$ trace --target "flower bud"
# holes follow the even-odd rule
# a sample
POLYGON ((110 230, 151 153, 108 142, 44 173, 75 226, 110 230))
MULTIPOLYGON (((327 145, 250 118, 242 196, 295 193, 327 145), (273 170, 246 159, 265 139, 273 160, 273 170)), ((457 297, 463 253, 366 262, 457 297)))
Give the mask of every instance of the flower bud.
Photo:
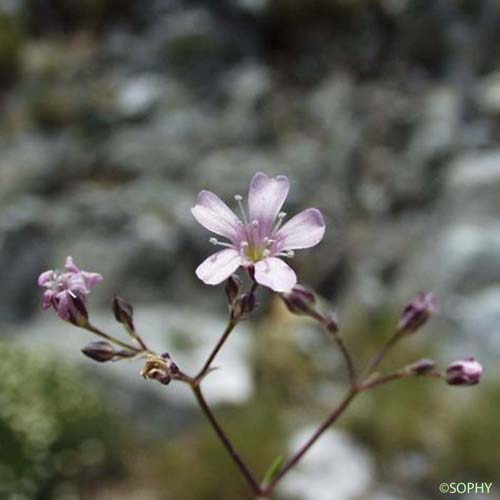
POLYGON ((141 371, 141 375, 145 378, 156 380, 164 385, 168 385, 173 378, 175 379, 179 372, 177 365, 172 361, 168 353, 164 353, 162 356, 150 355, 147 357, 145 366, 141 371))
POLYGON ((434 360, 426 359, 421 359, 411 364, 406 367, 407 371, 413 374, 418 375, 423 375, 428 373, 432 371, 436 367, 436 363, 434 360))
POLYGON ((240 319, 246 316, 251 313, 254 309, 256 304, 256 298, 254 292, 250 293, 245 293, 237 297, 234 302, 231 309, 232 319, 240 319))
POLYGON ((446 382, 450 385, 475 385, 479 382, 483 372, 483 368, 480 363, 476 361, 474 357, 470 357, 465 359, 456 361, 450 364, 447 369, 445 376, 446 382))
POLYGON ((290 292, 280 294, 280 295, 290 312, 299 315, 310 315, 314 310, 316 299, 315 294, 303 286, 297 283, 290 292))
POLYGON ((225 287, 225 291, 229 304, 232 305, 240 293, 241 287, 241 281, 237 275, 233 274, 233 275, 229 277, 226 281, 225 287))
POLYGON ((397 327, 399 332, 403 334, 410 334, 416 331, 429 319, 430 315, 437 310, 437 301, 435 295, 432 293, 428 293, 420 292, 404 309, 397 327))
POLYGON ((67 308, 65 312, 66 318, 63 318, 75 325, 80 327, 84 327, 88 325, 88 313, 86 305, 83 298, 77 295, 73 296, 68 296, 64 299, 67 300, 67 308))
POLYGON ((109 343, 105 341, 96 341, 90 343, 82 349, 82 353, 86 356, 95 361, 100 362, 106 362, 111 360, 115 357, 115 352, 113 346, 109 343))
POLYGON ((133 321, 133 308, 131 304, 127 302, 119 296, 115 296, 113 299, 113 309, 114 315, 117 321, 122 324, 126 327, 128 331, 133 332, 135 331, 135 327, 133 321))

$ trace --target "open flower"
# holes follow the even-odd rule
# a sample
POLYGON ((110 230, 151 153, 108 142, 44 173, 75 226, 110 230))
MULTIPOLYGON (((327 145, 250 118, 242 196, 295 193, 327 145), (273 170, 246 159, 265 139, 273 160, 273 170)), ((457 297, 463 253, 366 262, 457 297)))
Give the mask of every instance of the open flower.
POLYGON ((254 277, 256 282, 277 292, 289 292, 297 282, 295 272, 279 257, 293 257, 294 250, 313 247, 322 240, 325 230, 325 222, 320 211, 313 208, 306 209, 283 224, 286 215, 281 209, 289 191, 289 179, 283 175, 272 177, 258 171, 251 181, 248 198, 248 216, 243 207, 241 194, 235 196, 241 211, 241 219, 214 193, 204 190, 199 193, 195 205, 191 211, 198 222, 206 228, 229 241, 221 242, 214 237, 210 239, 212 243, 226 248, 208 257, 196 270, 197 276, 205 283, 211 285, 219 284, 229 277, 240 266, 247 268, 254 267, 254 277))
POLYGON ((67 257, 65 265, 66 272, 62 273, 57 271, 51 270, 46 271, 41 274, 38 279, 38 285, 46 289, 43 295, 43 309, 53 307, 60 317, 65 320, 79 325, 87 320, 86 300, 85 296, 89 294, 91 290, 102 278, 101 274, 80 270, 76 265, 72 257, 67 257))

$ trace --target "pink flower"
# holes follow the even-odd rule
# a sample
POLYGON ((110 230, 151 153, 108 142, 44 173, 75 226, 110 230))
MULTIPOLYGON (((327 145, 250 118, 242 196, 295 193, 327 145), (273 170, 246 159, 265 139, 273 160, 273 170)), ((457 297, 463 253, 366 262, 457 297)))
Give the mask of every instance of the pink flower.
POLYGON ((283 175, 272 177, 258 171, 251 181, 248 198, 248 217, 243 207, 241 195, 236 195, 242 214, 242 220, 214 193, 204 190, 200 192, 192 211, 193 215, 200 224, 214 233, 225 238, 229 242, 221 242, 214 238, 209 239, 212 243, 226 248, 208 257, 196 270, 197 275, 205 284, 216 285, 224 281, 240 266, 247 268, 254 267, 254 275, 256 282, 277 292, 289 292, 297 282, 295 272, 279 257, 293 257, 294 250, 313 247, 322 240, 325 230, 325 222, 320 211, 313 208, 306 209, 283 224, 286 214, 280 211, 289 191, 289 179, 283 175))
POLYGON ((87 272, 79 269, 74 262, 72 257, 67 257, 65 265, 66 272, 62 273, 52 270, 45 271, 38 277, 38 285, 46 289, 43 295, 43 302, 42 307, 46 309, 52 306, 60 317, 65 320, 77 324, 87 319, 86 300, 85 296, 89 294, 91 289, 102 279, 101 275, 97 273, 87 272))

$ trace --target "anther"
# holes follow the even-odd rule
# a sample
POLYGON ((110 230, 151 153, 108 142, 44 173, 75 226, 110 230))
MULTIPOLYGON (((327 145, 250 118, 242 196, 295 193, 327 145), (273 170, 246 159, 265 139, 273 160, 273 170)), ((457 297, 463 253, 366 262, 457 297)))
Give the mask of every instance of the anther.
POLYGON ((283 221, 287 214, 284 212, 279 212, 277 216, 277 222, 272 232, 272 235, 276 234, 276 233, 280 228, 283 222, 283 221))
POLYGON ((247 224, 248 224, 248 222, 242 202, 244 196, 237 194, 233 196, 235 197, 234 198, 238 203, 238 204, 242 217, 244 223, 247 224))
POLYGON ((209 242, 214 245, 216 245, 220 242, 214 237, 210 237, 209 242))

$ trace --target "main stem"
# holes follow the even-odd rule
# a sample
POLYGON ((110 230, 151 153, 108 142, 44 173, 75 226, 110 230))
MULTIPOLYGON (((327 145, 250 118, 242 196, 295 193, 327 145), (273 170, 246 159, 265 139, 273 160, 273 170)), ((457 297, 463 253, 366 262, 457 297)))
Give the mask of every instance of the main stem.
POLYGON ((271 483, 267 487, 264 492, 264 498, 268 497, 272 492, 280 480, 294 467, 321 436, 342 414, 346 409, 352 400, 358 393, 358 391, 351 389, 335 409, 323 422, 309 439, 284 466, 271 483))
POLYGON ((242 474, 254 493, 259 497, 262 493, 261 487, 250 470, 236 451, 229 439, 221 427, 208 405, 198 384, 193 383, 191 386, 193 392, 201 409, 211 424, 222 443, 229 453, 242 474))

